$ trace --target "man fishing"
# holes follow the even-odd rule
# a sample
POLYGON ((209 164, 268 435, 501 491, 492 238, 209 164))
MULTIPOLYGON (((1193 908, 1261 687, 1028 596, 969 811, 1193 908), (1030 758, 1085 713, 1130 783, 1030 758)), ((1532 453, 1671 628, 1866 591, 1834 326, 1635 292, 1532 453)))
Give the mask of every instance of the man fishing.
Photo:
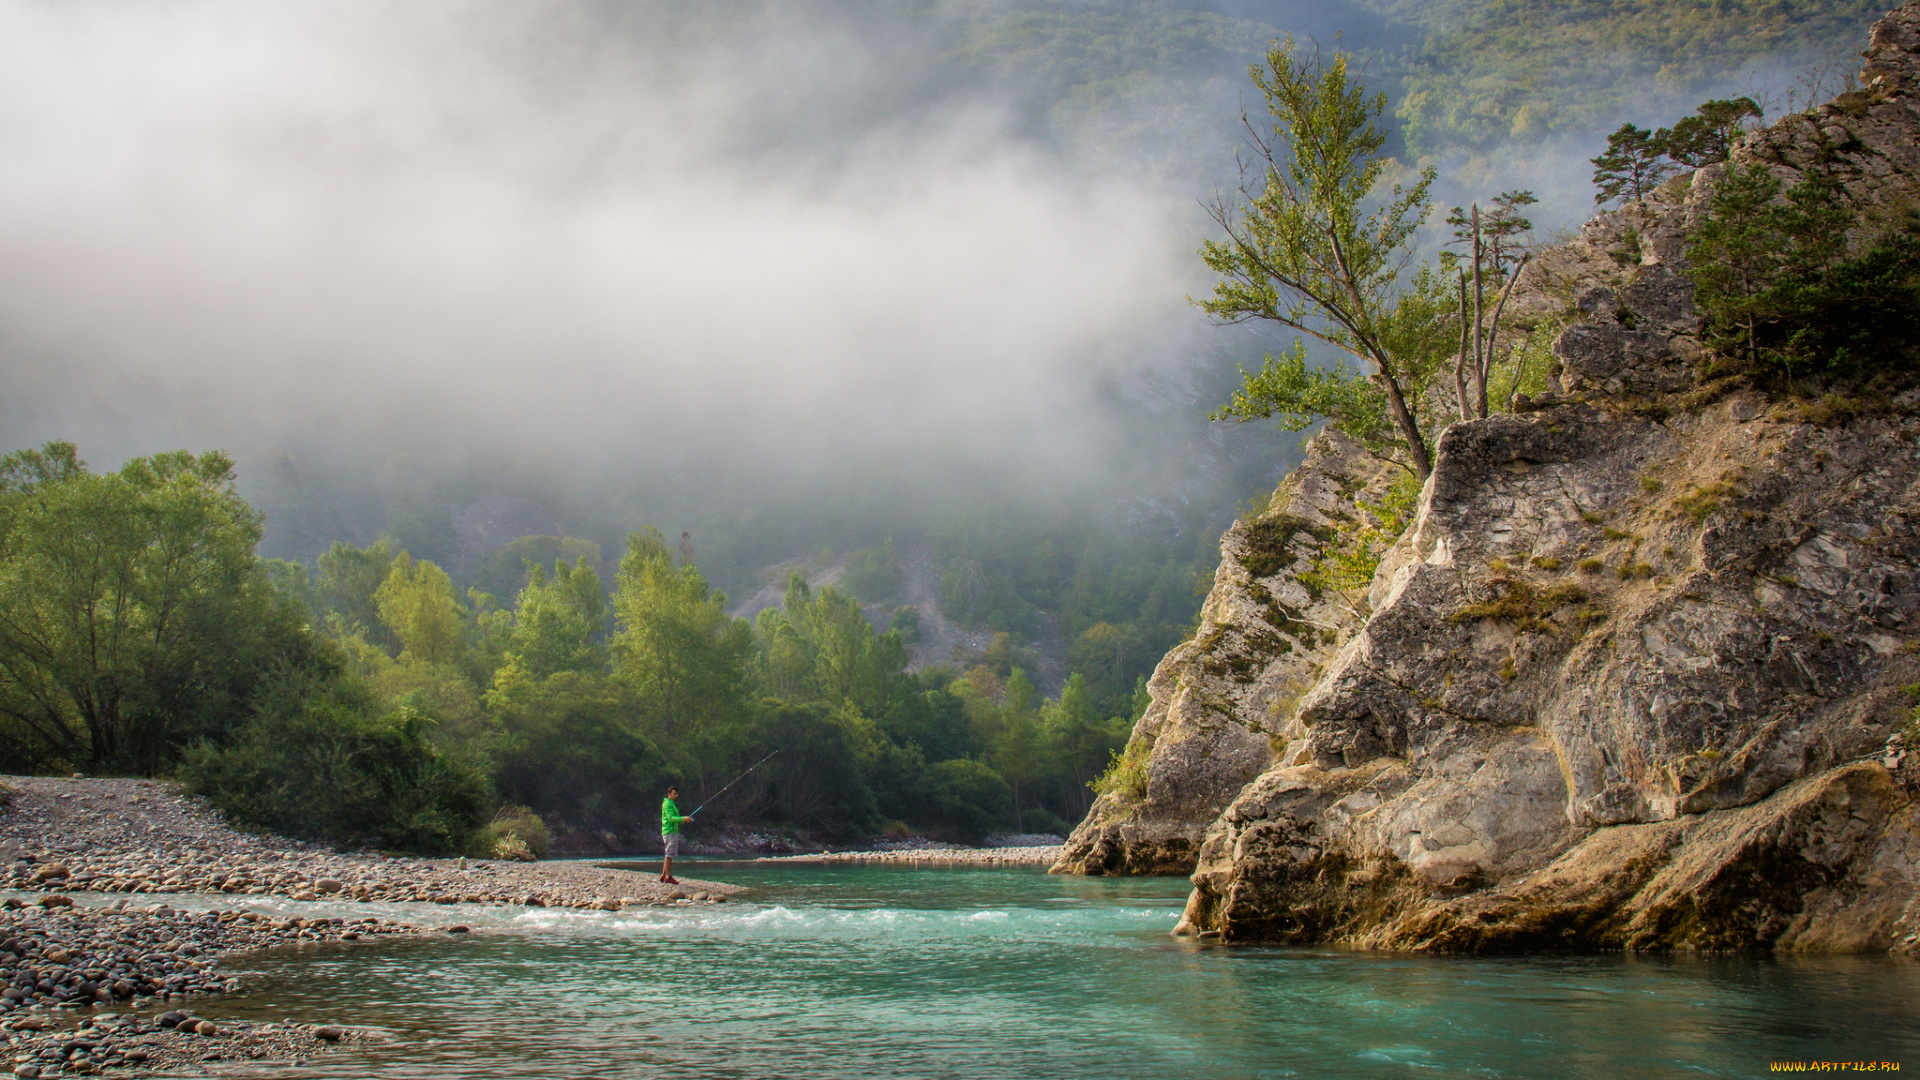
POLYGON ((669 884, 680 884, 672 874, 673 860, 679 853, 681 835, 680 826, 694 821, 693 816, 681 816, 675 800, 679 793, 677 786, 670 786, 661 805, 661 831, 664 852, 663 865, 660 881, 669 884))
POLYGON ((679 853, 680 824, 693 822, 698 813, 778 753, 776 749, 740 773, 699 806, 692 815, 680 816, 675 800, 679 793, 677 786, 669 786, 666 797, 662 802, 661 827, 664 853, 661 883, 680 884, 671 874, 673 859, 679 853))

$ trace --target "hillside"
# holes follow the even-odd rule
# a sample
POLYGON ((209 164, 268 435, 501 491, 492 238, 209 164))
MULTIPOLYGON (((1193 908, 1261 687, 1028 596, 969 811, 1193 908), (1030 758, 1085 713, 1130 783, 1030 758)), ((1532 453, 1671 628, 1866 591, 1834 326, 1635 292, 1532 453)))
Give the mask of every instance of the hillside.
POLYGON ((1810 102, 1815 71, 1833 93, 1852 68, 1860 38, 1885 7, 1873 0, 1727 0, 1678 4, 1636 0, 1557 0, 1545 4, 1510 0, 1359 0, 1305 10, 1292 5, 1254 3, 1206 4, 1131 1, 1122 3, 945 4, 934 9, 953 23, 953 55, 963 66, 1032 87, 1030 99, 1068 141, 1112 155, 1128 142, 1182 150, 1238 136, 1203 106, 1233 99, 1245 66, 1269 40, 1288 34, 1369 54, 1368 82, 1390 92, 1412 157, 1524 147, 1559 137, 1591 140, 1630 118, 1642 121, 1685 112, 1704 97, 1745 92, 1771 97, 1774 110, 1810 102))

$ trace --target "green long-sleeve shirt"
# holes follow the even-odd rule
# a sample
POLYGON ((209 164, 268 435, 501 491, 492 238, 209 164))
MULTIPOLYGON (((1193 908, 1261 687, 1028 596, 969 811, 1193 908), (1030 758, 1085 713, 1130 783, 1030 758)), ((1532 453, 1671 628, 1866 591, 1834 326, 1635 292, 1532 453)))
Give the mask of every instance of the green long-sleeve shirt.
POLYGON ((661 834, 665 836, 678 834, 682 823, 693 820, 680 814, 676 803, 671 797, 663 799, 661 810, 661 834))

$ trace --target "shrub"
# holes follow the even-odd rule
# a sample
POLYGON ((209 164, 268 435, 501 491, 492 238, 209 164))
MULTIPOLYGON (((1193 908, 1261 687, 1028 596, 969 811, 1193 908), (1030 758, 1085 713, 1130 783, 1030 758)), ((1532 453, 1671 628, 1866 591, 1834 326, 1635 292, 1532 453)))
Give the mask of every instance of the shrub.
POLYGON ((474 857, 518 861, 534 861, 546 858, 550 850, 551 836, 543 821, 527 807, 510 805, 500 808, 491 822, 474 833, 467 843, 467 854, 474 857))
POLYGON ((976 843, 1005 820, 1011 807, 1010 788, 1000 774, 984 763, 970 759, 952 759, 929 766, 923 775, 923 788, 928 811, 938 826, 938 831, 967 842, 976 843))
POLYGON ((365 690, 351 685, 284 684, 268 695, 258 711, 224 744, 202 742, 189 749, 178 775, 189 791, 206 796, 211 804, 235 819, 289 835, 357 842, 371 839, 384 848, 426 854, 460 851, 488 813, 487 787, 479 769, 441 755, 426 737, 432 720, 408 707, 380 715, 365 690))
POLYGON ((1695 486, 1686 494, 1678 497, 1674 500, 1676 507, 1696 525, 1701 524, 1709 516, 1721 508, 1723 498, 1735 494, 1735 488, 1724 482, 1716 482, 1703 486, 1695 486))
POLYGON ((1538 590, 1526 579, 1517 577, 1497 577, 1490 582, 1501 592, 1491 600, 1465 605, 1450 615, 1450 621, 1460 623, 1488 619, 1511 622, 1522 632, 1556 629, 1548 622, 1548 617, 1559 608, 1572 604, 1584 603, 1588 598, 1586 591, 1577 583, 1565 582, 1538 590))
POLYGON ((1097 794, 1115 793, 1128 800, 1137 802, 1145 798, 1147 790, 1149 758, 1152 746, 1143 740, 1134 740, 1129 742, 1124 751, 1113 752, 1106 770, 1089 785, 1097 794))

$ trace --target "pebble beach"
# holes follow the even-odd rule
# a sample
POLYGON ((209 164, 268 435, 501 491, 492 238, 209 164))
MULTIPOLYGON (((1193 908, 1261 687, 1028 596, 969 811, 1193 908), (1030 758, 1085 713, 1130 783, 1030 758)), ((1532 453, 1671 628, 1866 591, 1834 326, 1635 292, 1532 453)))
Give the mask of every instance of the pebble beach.
POLYGON ((0 777, 0 863, 8 874, 0 907, 0 1031, 8 1040, 13 1075, 26 1078, 113 1072, 139 1076, 226 1061, 294 1061, 367 1036, 329 1024, 216 1023, 192 1015, 197 996, 234 991, 239 983, 220 971, 224 957, 287 946, 332 943, 338 948, 400 935, 468 933, 450 909, 442 920, 428 907, 415 920, 341 916, 298 918, 249 910, 248 900, 330 901, 332 911, 357 903, 514 905, 612 911, 632 906, 724 903, 737 887, 688 879, 670 886, 649 875, 579 863, 523 863, 390 857, 372 852, 336 852, 324 846, 232 829, 203 804, 152 780, 0 777))

